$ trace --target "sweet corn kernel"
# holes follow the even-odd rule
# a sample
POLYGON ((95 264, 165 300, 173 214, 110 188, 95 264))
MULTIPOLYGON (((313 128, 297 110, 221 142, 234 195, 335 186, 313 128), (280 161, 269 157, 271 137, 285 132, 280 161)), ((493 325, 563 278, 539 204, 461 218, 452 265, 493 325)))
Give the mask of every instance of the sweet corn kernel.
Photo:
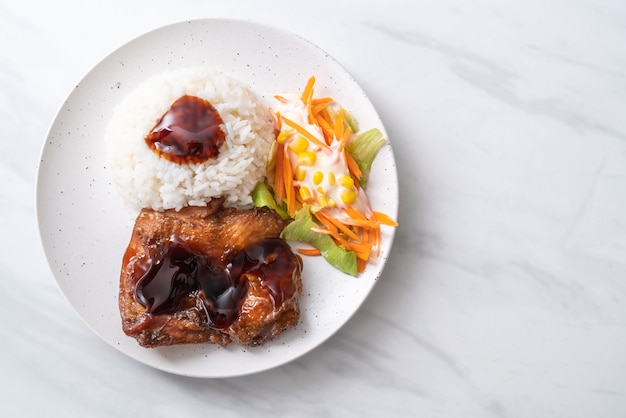
POLYGON ((345 189, 347 190, 342 190, 341 194, 341 198, 343 202, 347 205, 351 205, 356 200, 357 194, 356 190, 354 189, 345 189))
POLYGON ((322 186, 318 186, 317 188, 317 192, 321 195, 325 194, 325 192, 322 186))
POLYGON ((301 182, 304 181, 306 174, 306 170, 304 167, 297 165, 295 171, 296 179, 301 182))
POLYGON ((327 175, 327 179, 328 183, 331 187, 336 185, 336 180, 335 176, 333 172, 329 172, 327 175))
POLYGON ((316 171, 313 175, 313 182, 315 185, 319 185, 322 182, 323 178, 324 177, 322 172, 320 171, 316 171))
POLYGON ((305 151, 298 153, 298 164, 305 166, 311 166, 315 163, 316 159, 316 155, 314 152, 308 151, 305 151))
POLYGON ((300 195, 304 201, 310 200, 312 196, 309 189, 305 186, 301 186, 299 190, 300 195))
POLYGON ((283 144, 285 143, 287 138, 291 136, 293 133, 293 131, 289 130, 282 130, 279 134, 276 139, 278 143, 283 144))
POLYGON ((335 207, 336 205, 336 201, 334 199, 330 198, 328 198, 328 206, 331 207, 335 207))
POLYGON ((350 177, 346 175, 341 175, 337 180, 340 185, 347 189, 351 189, 354 185, 354 180, 350 177))
POLYGON ((322 195, 318 197, 318 200, 321 207, 323 207, 323 208, 328 206, 328 199, 323 195, 322 195))
POLYGON ((290 149, 299 154, 300 153, 306 151, 308 148, 309 143, 307 139, 303 136, 301 135, 297 135, 288 145, 290 149))

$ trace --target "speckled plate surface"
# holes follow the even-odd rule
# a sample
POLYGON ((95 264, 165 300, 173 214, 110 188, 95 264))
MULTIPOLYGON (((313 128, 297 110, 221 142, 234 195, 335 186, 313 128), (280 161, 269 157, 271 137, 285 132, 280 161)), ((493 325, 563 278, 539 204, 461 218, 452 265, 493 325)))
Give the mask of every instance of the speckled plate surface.
MULTIPOLYGON (((175 68, 203 65, 219 70, 246 83, 268 104, 274 94, 301 89, 312 74, 316 76, 316 95, 333 97, 356 116, 362 129, 377 128, 385 130, 373 106, 355 80, 327 53, 297 35, 247 21, 209 19, 178 23, 155 30, 129 42, 102 60, 78 84, 61 107, 51 126, 42 151, 37 182, 37 213, 41 238, 50 267, 61 290, 78 314, 97 335, 126 355, 155 368, 177 374, 200 377, 228 377, 254 373, 284 364, 308 352, 329 338, 356 312, 379 278, 392 245, 394 229, 383 227, 381 256, 358 278, 343 275, 318 258, 306 258, 303 273, 304 293, 301 300, 302 313, 299 325, 261 347, 245 348, 232 344, 225 348, 209 344, 145 349, 122 332, 117 300, 119 273, 123 254, 130 237, 135 214, 124 207, 110 183, 104 159, 105 149, 103 133, 115 106, 131 90, 151 75, 175 68)), ((391 146, 387 144, 380 152, 374 164, 367 190, 374 208, 395 217, 398 210, 397 174, 391 146)))

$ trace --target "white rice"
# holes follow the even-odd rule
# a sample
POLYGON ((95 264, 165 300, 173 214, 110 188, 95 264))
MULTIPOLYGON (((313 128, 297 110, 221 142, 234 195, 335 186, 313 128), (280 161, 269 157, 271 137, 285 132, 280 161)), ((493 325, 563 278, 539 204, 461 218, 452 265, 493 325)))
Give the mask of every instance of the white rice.
POLYGON ((267 159, 274 136, 274 122, 268 110, 259 103, 255 95, 245 84, 216 71, 195 67, 165 73, 148 79, 131 92, 115 109, 105 134, 107 146, 107 167, 116 188, 127 204, 133 209, 150 208, 155 210, 174 209, 178 210, 186 206, 204 206, 211 198, 225 196, 225 206, 244 208, 252 206, 250 194, 255 185, 265 177, 267 159), (144 139, 171 105, 183 95, 197 96, 209 101, 218 111, 224 123, 222 127, 226 137, 217 158, 197 164, 177 164, 159 156, 148 147, 144 139))

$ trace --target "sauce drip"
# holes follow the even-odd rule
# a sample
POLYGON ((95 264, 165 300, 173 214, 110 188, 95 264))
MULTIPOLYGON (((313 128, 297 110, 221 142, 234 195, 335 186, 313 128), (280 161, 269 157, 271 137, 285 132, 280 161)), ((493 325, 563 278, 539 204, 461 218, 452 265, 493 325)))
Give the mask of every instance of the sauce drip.
POLYGON ((268 290, 275 306, 281 305, 283 301, 291 297, 296 290, 293 279, 293 274, 301 268, 300 262, 296 259, 287 243, 281 239, 265 239, 237 253, 230 264, 230 274, 235 277, 247 274, 254 274, 259 278, 262 286, 268 290))
POLYGON ((145 138, 146 144, 160 156, 178 164, 193 163, 201 163, 218 156, 219 150, 225 139, 225 133, 220 127, 223 121, 217 109, 208 101, 198 97, 186 95, 176 100, 151 131, 145 138))
POLYGON ((201 300, 207 315, 207 323, 211 328, 220 329, 228 327, 238 316, 248 286, 246 278, 247 273, 258 276, 261 286, 267 289, 276 307, 295 293, 293 275, 301 270, 300 262, 283 239, 265 239, 235 254, 231 262, 225 267, 213 264, 205 257, 192 251, 183 241, 173 237, 164 245, 160 246, 146 263, 137 263, 135 271, 140 274, 135 287, 135 298, 152 315, 173 314, 180 310, 182 305, 191 297, 201 300))

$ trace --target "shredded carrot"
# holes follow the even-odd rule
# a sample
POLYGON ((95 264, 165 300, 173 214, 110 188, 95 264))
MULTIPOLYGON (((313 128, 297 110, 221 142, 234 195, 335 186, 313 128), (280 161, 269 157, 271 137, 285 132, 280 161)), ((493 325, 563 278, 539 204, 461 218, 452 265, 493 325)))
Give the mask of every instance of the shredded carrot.
MULTIPOLYGON (((348 141, 352 133, 350 129, 349 128, 344 130, 341 136, 336 138, 339 142, 339 150, 343 152, 348 141)), ((346 152, 345 155, 349 156, 349 153, 346 152)), ((352 157, 349 158, 352 159, 352 157)))
POLYGON ((307 138, 307 139, 321 147, 326 147, 326 145, 321 142, 313 135, 301 126, 287 118, 283 117, 282 119, 286 124, 295 129, 301 134, 307 138))
POLYGON ((374 230, 375 234, 374 243, 375 241, 376 253, 378 257, 380 254, 380 241, 381 237, 380 232, 380 228, 375 228, 374 230))
POLYGON ((330 222, 325 218, 324 217, 320 217, 319 212, 315 212, 315 216, 320 222, 323 226, 325 226, 330 236, 331 235, 335 241, 339 241, 343 240, 343 239, 339 233, 339 232, 335 225, 330 222))
POLYGON ((326 118, 324 117, 322 113, 318 113, 317 115, 316 113, 316 121, 318 125, 322 130, 326 143, 329 145, 332 143, 333 137, 333 130, 330 124, 326 118))
POLYGON ((344 128, 343 115, 342 109, 341 109, 335 114, 334 127, 334 137, 338 140, 343 137, 344 128))
POLYGON ((398 226, 397 222, 395 221, 387 215, 381 212, 375 211, 374 210, 374 215, 378 221, 382 224, 390 226, 398 226))
POLYGON ((379 223, 374 219, 369 219, 365 217, 359 213, 354 209, 349 207, 345 209, 350 218, 342 221, 345 223, 354 226, 366 228, 374 228, 378 227, 379 223))
POLYGON ((371 246, 359 242, 351 241, 341 235, 341 232, 337 226, 337 224, 332 222, 326 217, 322 216, 320 218, 319 211, 316 215, 317 219, 325 226, 328 228, 329 234, 338 245, 342 246, 346 249, 355 252, 357 258, 368 259, 371 250, 371 246))
POLYGON ((341 231, 348 236, 353 239, 358 241, 359 239, 358 235, 354 233, 351 229, 324 211, 319 211, 318 214, 326 219, 341 231))
POLYGON ((302 93, 301 98, 302 102, 307 103, 309 102, 311 97, 312 97, 313 91, 313 86, 315 82, 315 77, 313 76, 308 79, 308 80, 306 85, 302 93))
POLYGON ((362 259, 367 261, 369 259, 372 248, 370 245, 366 244, 362 244, 351 242, 350 242, 348 246, 348 248, 355 252, 358 258, 362 259))
POLYGON ((379 249, 378 251, 379 245, 379 238, 380 228, 376 227, 377 228, 372 228, 368 230, 368 234, 367 239, 368 242, 376 252, 378 255, 379 249))
POLYGON ((308 117, 308 121, 310 124, 314 124, 316 120, 315 116, 313 112, 313 109, 310 103, 310 101, 307 106, 308 117))
POLYGON ((372 245, 365 243, 361 243, 349 240, 341 235, 330 234, 334 240, 336 244, 345 248, 346 250, 353 251, 357 257, 361 259, 368 260, 372 249, 372 245))
POLYGON ((323 98, 311 99, 311 104, 314 106, 324 105, 325 108, 328 104, 333 102, 333 99, 329 97, 325 97, 327 98, 323 98))
POLYGON ((284 152, 284 175, 285 191, 285 195, 287 203, 287 210, 291 217, 295 216, 295 191, 293 185, 293 174, 291 164, 289 160, 288 153, 284 152))
POLYGON ((284 151, 284 147, 279 144, 276 148, 276 161, 274 185, 274 190, 275 198, 278 203, 282 203, 285 198, 284 168, 283 167, 285 162, 284 151))
POLYGON ((346 156, 345 159, 347 167, 348 165, 349 170, 354 177, 359 181, 362 177, 362 173, 356 162, 350 154, 346 152, 344 155, 346 156))
POLYGON ((282 129, 282 118, 279 111, 275 113, 275 117, 277 120, 277 127, 278 131, 281 131, 282 129))
POLYGON ((326 124, 330 129, 328 130, 332 132, 331 123, 331 119, 327 109, 327 107, 326 107, 315 114, 319 116, 319 117, 323 119, 326 124))
POLYGON ((310 249, 306 248, 298 248, 297 251, 301 254, 308 256, 319 256, 322 254, 321 253, 318 249, 314 248, 310 249))

